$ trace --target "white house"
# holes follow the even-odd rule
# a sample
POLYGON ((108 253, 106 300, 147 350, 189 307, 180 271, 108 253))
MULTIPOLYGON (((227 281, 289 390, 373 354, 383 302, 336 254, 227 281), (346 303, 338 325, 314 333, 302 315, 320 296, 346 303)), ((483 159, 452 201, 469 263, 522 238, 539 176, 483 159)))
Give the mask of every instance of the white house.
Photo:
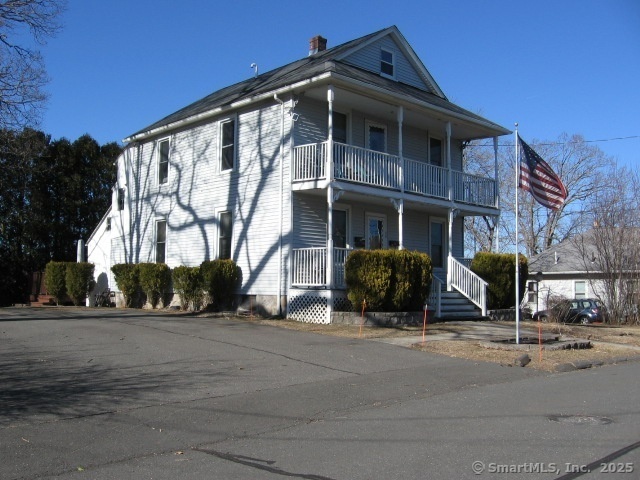
POLYGON ((497 137, 510 131, 450 102, 397 28, 393 26, 329 49, 323 37, 312 37, 308 55, 292 63, 219 90, 127 137, 119 162, 112 207, 88 242, 89 261, 96 263, 96 276, 105 275, 111 288, 116 289, 110 269, 114 263, 165 262, 171 267, 199 265, 204 259, 233 258, 242 270, 242 283, 237 293, 269 312, 315 322, 327 322, 331 311, 345 306, 344 260, 353 248, 403 248, 427 252, 432 258, 438 283, 462 290, 482 310, 484 299, 477 292, 478 280, 459 259, 463 256, 463 217, 499 214, 497 181, 463 172, 462 151, 466 141, 493 137, 497 149, 497 137))
POLYGON ((563 298, 571 299, 596 298, 607 304, 611 302, 619 303, 625 311, 636 315, 639 296, 640 270, 638 263, 640 256, 639 238, 637 229, 594 227, 594 228, 557 244, 530 259, 527 294, 524 300, 531 312, 549 308, 554 299, 563 298))

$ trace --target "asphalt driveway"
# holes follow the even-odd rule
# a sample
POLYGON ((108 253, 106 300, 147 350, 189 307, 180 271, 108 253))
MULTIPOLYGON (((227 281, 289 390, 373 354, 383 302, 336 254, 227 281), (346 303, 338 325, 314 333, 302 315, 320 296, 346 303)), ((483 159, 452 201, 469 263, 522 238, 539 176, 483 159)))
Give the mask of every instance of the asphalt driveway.
POLYGON ((376 478, 478 478, 477 470, 486 478, 579 478, 602 478, 610 462, 622 464, 612 478, 637 478, 640 465, 640 414, 636 405, 640 394, 636 363, 551 375, 525 369, 453 359, 372 341, 338 338, 229 320, 132 310, 56 308, 13 308, 0 311, 0 478, 182 479, 239 478, 371 479, 376 478), (497 472, 508 468, 510 475, 497 472))

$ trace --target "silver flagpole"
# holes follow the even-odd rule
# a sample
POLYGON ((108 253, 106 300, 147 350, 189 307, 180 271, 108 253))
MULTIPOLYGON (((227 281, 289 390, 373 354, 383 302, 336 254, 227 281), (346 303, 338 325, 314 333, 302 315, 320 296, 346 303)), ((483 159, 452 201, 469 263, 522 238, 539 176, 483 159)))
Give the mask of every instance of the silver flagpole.
POLYGON ((516 335, 516 344, 520 344, 520 320, 519 297, 519 260, 518 245, 519 241, 518 218, 519 213, 518 200, 519 187, 520 167, 518 136, 518 123, 515 123, 515 170, 516 174, 515 193, 515 313, 516 335))

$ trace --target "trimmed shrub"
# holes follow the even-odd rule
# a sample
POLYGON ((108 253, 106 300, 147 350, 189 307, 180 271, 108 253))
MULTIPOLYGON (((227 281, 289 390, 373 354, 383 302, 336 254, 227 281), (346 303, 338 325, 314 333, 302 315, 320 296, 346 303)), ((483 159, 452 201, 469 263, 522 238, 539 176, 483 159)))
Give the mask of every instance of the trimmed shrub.
POLYGON ((84 304, 86 299, 93 288, 94 282, 94 264, 85 262, 68 262, 66 268, 66 274, 65 279, 67 292, 76 306, 84 304))
POLYGON ((139 282, 137 265, 133 264, 117 264, 110 267, 114 275, 117 286, 124 296, 126 306, 131 307, 136 297, 140 287, 139 282))
POLYGON ((179 266, 174 268, 172 274, 174 291, 180 295, 181 310, 186 310, 190 308, 197 311, 201 305, 203 293, 202 284, 202 279, 199 267, 193 267, 179 266))
MULTIPOLYGON (((475 256, 471 264, 471 270, 482 278, 488 283, 487 292, 489 309, 503 309, 515 307, 515 254, 500 254, 485 252, 479 252, 475 256)), ((524 296, 528 272, 528 263, 526 257, 520 254, 519 259, 520 282, 519 283, 519 304, 524 296)))
POLYGON ((140 288, 145 294, 148 302, 150 303, 151 307, 155 309, 159 301, 167 290, 171 280, 171 272, 168 266, 164 263, 141 263, 137 265, 140 288))
POLYGON ((233 294, 241 277, 241 270, 233 260, 229 259, 220 259, 211 261, 204 261, 200 266, 200 273, 202 277, 204 290, 207 292, 212 303, 217 308, 230 305, 233 299, 233 294))
POLYGON ((61 301, 67 292, 66 285, 66 274, 67 262, 60 262, 50 261, 45 268, 45 285, 47 292, 55 298, 57 304, 59 305, 61 301))
POLYGON ((366 309, 372 311, 417 311, 422 310, 424 303, 428 297, 432 279, 432 268, 430 256, 422 253, 403 250, 358 250, 353 252, 348 256, 345 266, 345 276, 347 287, 347 296, 356 309, 360 309, 366 300, 366 309))

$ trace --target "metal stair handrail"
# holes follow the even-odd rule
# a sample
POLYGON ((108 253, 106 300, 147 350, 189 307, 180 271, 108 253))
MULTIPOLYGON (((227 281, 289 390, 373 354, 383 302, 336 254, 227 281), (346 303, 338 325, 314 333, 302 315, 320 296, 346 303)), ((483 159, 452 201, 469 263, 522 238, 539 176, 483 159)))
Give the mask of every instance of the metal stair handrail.
POLYGON ((487 297, 486 292, 488 283, 474 273, 462 263, 450 255, 448 258, 448 267, 449 285, 460 292, 481 309, 483 317, 487 315, 487 297))

